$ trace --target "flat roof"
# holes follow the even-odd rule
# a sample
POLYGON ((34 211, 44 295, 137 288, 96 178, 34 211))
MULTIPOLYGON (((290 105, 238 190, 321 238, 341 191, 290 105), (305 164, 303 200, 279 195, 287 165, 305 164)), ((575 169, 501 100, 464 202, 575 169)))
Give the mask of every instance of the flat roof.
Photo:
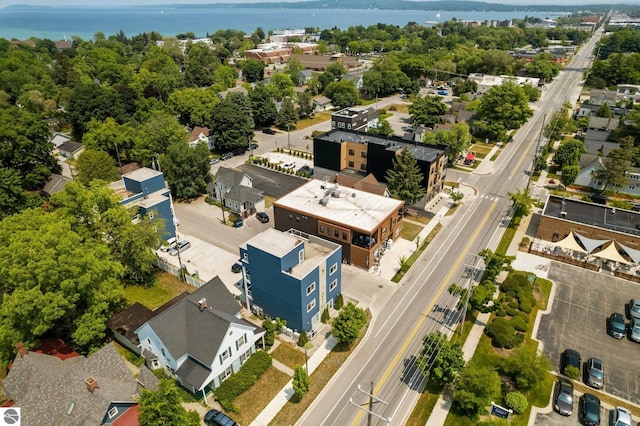
POLYGON ((542 213, 545 216, 560 218, 565 220, 628 234, 635 235, 640 235, 640 213, 604 205, 551 195, 547 199, 545 207, 542 213), (566 212, 563 216, 562 212, 566 212))
POLYGON ((276 206, 309 214, 313 217, 367 232, 373 232, 386 217, 402 208, 403 202, 399 200, 370 193, 352 188, 348 188, 314 179, 308 182, 295 190, 275 201, 276 206), (327 203, 320 203, 324 199, 327 203))
POLYGON ((140 182, 159 175, 162 175, 162 173, 156 170, 147 167, 143 167, 128 173, 122 176, 129 179, 140 182))
POLYGON ((336 129, 323 134, 316 136, 317 139, 338 143, 342 143, 346 141, 358 143, 372 143, 387 146, 387 150, 398 151, 406 147, 417 159, 429 162, 433 162, 445 152, 444 147, 437 145, 432 145, 416 142, 410 142, 397 138, 393 138, 380 137, 373 134, 362 132, 351 132, 344 130, 336 129))
POLYGON ((289 231, 285 232, 279 231, 273 228, 270 228, 246 242, 246 246, 252 246, 262 251, 273 255, 279 258, 292 251, 297 246, 304 245, 304 261, 293 268, 290 275, 300 278, 305 276, 334 251, 340 247, 340 245, 324 240, 317 238, 306 238, 298 233, 289 231))

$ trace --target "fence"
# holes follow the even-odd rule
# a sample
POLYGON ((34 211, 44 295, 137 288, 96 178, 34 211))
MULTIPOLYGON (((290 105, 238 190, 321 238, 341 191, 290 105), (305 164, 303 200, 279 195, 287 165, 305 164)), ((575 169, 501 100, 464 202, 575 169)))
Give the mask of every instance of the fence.
MULTIPOLYGON (((159 257, 156 262, 156 266, 170 273, 175 276, 180 277, 180 269, 166 262, 159 257)), ((201 287, 205 283, 195 276, 189 275, 185 268, 184 274, 185 282, 192 285, 197 287, 201 287)))

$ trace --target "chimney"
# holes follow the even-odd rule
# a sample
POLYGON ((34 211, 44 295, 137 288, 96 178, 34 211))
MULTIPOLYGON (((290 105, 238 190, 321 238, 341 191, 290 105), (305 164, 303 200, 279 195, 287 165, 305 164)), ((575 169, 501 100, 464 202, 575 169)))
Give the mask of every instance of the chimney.
POLYGON ((92 393, 93 393, 96 388, 99 388, 98 382, 92 377, 90 376, 85 380, 85 384, 88 390, 92 393))
POLYGON ((206 298, 201 298, 198 302, 198 306, 200 311, 202 312, 208 307, 206 298))
POLYGON ((20 342, 15 345, 15 346, 21 358, 23 358, 28 352, 23 342, 20 342))

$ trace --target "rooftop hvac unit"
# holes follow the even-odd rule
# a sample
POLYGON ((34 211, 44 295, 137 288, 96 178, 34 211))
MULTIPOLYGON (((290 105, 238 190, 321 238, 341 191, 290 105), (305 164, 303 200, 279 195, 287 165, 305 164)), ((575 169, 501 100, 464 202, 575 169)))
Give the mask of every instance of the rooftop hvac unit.
POLYGON ((320 199, 319 203, 324 206, 326 206, 328 203, 329 199, 326 197, 324 197, 320 199))

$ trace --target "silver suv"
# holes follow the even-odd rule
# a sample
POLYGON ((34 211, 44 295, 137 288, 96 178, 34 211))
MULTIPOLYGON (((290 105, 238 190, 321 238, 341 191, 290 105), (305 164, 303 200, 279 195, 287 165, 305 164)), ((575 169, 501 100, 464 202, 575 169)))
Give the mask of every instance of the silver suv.
POLYGON ((632 422, 632 417, 631 412, 627 409, 618 405, 613 413, 613 419, 612 426, 631 426, 632 422))

